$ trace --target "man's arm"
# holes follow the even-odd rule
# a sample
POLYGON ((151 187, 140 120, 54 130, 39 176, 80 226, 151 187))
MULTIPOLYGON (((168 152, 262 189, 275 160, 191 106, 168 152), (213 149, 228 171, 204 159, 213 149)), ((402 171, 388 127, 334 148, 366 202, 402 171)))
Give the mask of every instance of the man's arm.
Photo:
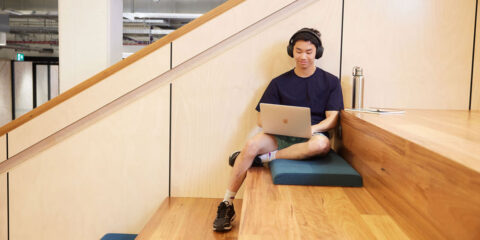
POLYGON ((317 124, 312 126, 312 133, 317 132, 326 132, 336 126, 338 117, 339 111, 325 111, 326 117, 327 118, 317 124))

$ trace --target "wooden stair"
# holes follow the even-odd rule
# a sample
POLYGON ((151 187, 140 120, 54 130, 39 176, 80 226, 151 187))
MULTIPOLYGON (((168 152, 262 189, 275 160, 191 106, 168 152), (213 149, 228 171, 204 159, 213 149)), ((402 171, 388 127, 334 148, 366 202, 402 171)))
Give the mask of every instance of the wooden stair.
POLYGON ((407 239, 406 235, 388 214, 369 193, 365 188, 334 187, 274 185, 269 170, 265 168, 255 168, 249 170, 245 183, 245 190, 239 236, 240 239, 392 239, 392 235, 397 239, 407 239))
POLYGON ((243 200, 234 200, 237 218, 234 222, 232 231, 225 233, 219 233, 212 231, 212 225, 220 199, 196 198, 167 198, 136 239, 409 239, 396 223, 365 188, 325 187, 274 185, 268 168, 251 168, 248 173, 245 183, 245 192, 243 200))
POLYGON ((244 201, 236 200, 235 204, 238 217, 231 232, 222 234, 213 232, 212 225, 219 199, 170 198, 165 201, 137 239, 370 239, 479 239, 480 229, 480 112, 456 111, 416 111, 412 110, 403 115, 388 116, 342 112, 342 145, 339 149, 341 154, 364 178, 364 188, 273 185, 269 169, 265 168, 253 168, 249 170, 245 182, 244 201))
POLYGON ((341 117, 343 147, 341 147, 340 154, 362 175, 365 187, 385 209, 411 239, 480 239, 480 111, 444 110, 407 110, 405 114, 395 115, 381 115, 375 114, 342 112, 341 117))
POLYGON ((222 233, 212 231, 212 225, 215 218, 218 205, 223 199, 205 198, 182 198, 172 197, 164 200, 164 201, 136 239, 163 239, 167 240, 176 239, 229 239, 233 240, 238 238, 238 224, 241 218, 242 200, 234 200, 235 209, 237 216, 233 223, 233 228, 230 232, 222 233))

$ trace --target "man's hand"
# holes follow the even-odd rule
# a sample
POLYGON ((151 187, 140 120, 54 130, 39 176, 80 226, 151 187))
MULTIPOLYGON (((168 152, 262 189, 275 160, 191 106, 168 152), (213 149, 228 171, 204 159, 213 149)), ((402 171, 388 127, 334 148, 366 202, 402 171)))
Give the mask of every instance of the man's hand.
POLYGON ((336 126, 339 113, 339 111, 326 111, 326 119, 315 125, 312 125, 311 130, 312 128, 312 134, 315 132, 326 132, 336 126))

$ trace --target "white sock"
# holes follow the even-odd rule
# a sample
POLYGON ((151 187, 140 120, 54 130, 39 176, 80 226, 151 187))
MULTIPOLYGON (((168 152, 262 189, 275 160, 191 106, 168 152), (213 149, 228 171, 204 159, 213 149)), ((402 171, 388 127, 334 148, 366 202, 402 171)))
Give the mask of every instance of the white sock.
POLYGON ((276 159, 276 154, 278 150, 274 150, 276 151, 269 152, 261 155, 259 157, 262 161, 262 163, 269 162, 276 159))
POLYGON ((227 201, 231 206, 233 203, 234 197, 235 199, 236 192, 231 192, 231 191, 227 189, 226 192, 225 197, 224 195, 224 200, 222 201, 227 201))

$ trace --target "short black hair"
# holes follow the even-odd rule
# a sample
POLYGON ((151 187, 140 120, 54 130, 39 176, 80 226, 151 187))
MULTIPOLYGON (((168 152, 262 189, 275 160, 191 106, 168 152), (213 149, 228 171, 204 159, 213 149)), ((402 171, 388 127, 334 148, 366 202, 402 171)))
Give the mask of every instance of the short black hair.
MULTIPOLYGON (((312 43, 317 49, 320 47, 320 43, 315 36, 314 37, 311 33, 305 32, 300 32, 294 36, 292 43, 292 45, 293 47, 298 40, 308 41, 312 43)), ((315 32, 320 38, 321 34, 318 30, 311 28, 308 29, 313 32, 315 32)))

